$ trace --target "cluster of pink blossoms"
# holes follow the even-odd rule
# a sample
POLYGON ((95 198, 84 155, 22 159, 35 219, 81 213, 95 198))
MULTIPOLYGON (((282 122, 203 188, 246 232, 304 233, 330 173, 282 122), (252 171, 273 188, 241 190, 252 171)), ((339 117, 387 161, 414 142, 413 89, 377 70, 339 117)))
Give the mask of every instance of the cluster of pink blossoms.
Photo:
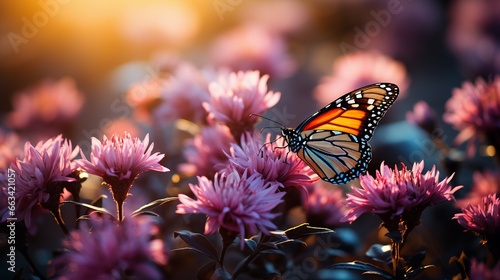
POLYGON ((364 213, 373 213, 378 215, 383 219, 383 224, 389 231, 396 230, 402 220, 410 230, 419 224, 420 215, 425 208, 431 205, 454 199, 453 194, 463 186, 460 186, 452 188, 449 184, 451 177, 438 181, 439 174, 434 167, 423 175, 424 161, 414 164, 410 171, 404 164, 400 171, 396 166, 393 170, 383 163, 381 164, 380 169, 376 173, 376 178, 369 175, 361 175, 360 180, 361 188, 352 187, 352 193, 347 194, 346 205, 352 209, 343 220, 352 222, 364 213))

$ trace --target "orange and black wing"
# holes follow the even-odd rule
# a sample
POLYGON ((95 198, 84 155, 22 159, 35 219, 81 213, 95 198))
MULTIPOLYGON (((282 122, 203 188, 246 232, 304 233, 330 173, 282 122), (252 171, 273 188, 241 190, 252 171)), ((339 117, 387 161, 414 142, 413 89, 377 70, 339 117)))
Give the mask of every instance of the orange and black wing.
POLYGON ((367 166, 371 159, 371 150, 368 140, 372 137, 374 130, 389 107, 393 104, 399 93, 399 89, 396 85, 388 83, 379 83, 360 88, 345 95, 326 106, 308 118, 294 130, 286 129, 283 132, 292 150, 318 174, 323 179, 335 184, 346 183, 350 180, 354 179, 366 171, 367 166))
POLYGON ((378 123, 385 113, 394 102, 399 94, 399 89, 396 84, 386 83, 379 83, 366 86, 348 93, 329 104, 308 118, 297 127, 295 131, 300 132, 309 130, 314 131, 322 130, 335 131, 351 134, 369 140, 373 134, 373 132, 378 123))

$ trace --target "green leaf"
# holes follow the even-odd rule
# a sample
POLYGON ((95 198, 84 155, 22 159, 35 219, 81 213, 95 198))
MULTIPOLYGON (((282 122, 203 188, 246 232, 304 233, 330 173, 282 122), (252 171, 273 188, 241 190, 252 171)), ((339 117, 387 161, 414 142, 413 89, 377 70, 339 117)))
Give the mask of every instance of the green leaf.
POLYGON ((334 231, 330 229, 326 228, 316 227, 309 226, 308 222, 294 227, 290 228, 284 231, 286 235, 289 239, 294 239, 310 235, 319 234, 329 233, 333 233, 334 231))
POLYGON ((99 207, 85 203, 78 202, 72 201, 64 201, 61 203, 65 204, 67 203, 72 204, 79 205, 83 207, 85 207, 91 210, 95 211, 99 213, 107 214, 113 216, 108 210, 102 207, 99 207))
POLYGON ((191 247, 195 249, 204 255, 218 262, 218 255, 217 251, 209 241, 204 235, 198 233, 194 233, 187 230, 183 230, 179 231, 174 231, 174 237, 179 237, 191 247))
POLYGON ((103 199, 107 199, 108 198, 105 194, 101 195, 92 201, 90 204, 91 205, 99 207, 103 207, 103 199))
POLYGON ((168 197, 166 198, 158 199, 147 204, 134 211, 131 215, 134 216, 150 210, 154 208, 162 205, 166 203, 174 200, 178 200, 178 198, 176 197, 168 197))
POLYGON ((200 268, 197 273, 197 279, 202 280, 210 280, 215 271, 216 267, 216 262, 214 261, 212 261, 208 263, 200 268))
POLYGON ((275 245, 277 246, 281 246, 291 244, 298 244, 302 246, 303 247, 307 247, 307 243, 304 242, 304 241, 296 239, 290 239, 279 242, 276 242, 275 245))
POLYGON ((251 251, 251 252, 255 252, 255 251, 257 247, 257 243, 252 239, 246 239, 244 240, 247 246, 251 251))
POLYGON ((415 277, 419 274, 424 270, 429 268, 436 267, 433 265, 426 265, 424 266, 418 267, 418 268, 407 271, 405 275, 405 279, 411 279, 415 277))
POLYGON ((378 267, 371 264, 358 261, 352 261, 354 262, 342 263, 335 264, 330 268, 337 269, 342 269, 355 270, 362 271, 364 275, 365 274, 379 275, 387 279, 394 279, 393 275, 378 267))
POLYGON ((274 254, 285 255, 285 254, 282 250, 278 249, 264 249, 259 251, 260 254, 274 254))
POLYGON ((374 244, 366 251, 365 255, 371 258, 376 261, 389 265, 392 263, 392 254, 391 247, 390 245, 374 244))

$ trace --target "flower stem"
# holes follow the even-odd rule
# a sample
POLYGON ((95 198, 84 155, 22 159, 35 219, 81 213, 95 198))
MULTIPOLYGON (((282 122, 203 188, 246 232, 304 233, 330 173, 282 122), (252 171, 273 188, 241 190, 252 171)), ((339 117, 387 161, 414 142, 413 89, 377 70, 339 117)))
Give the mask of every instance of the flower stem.
POLYGON ((124 201, 116 201, 116 204, 118 216, 118 221, 121 222, 122 222, 124 217, 123 216, 123 209, 124 201))
POLYGON ((60 210, 59 207, 57 209, 53 209, 49 210, 54 217, 58 225, 60 226, 66 237, 69 237, 69 232, 61 216, 60 210))
POLYGON ((392 255, 393 273, 393 274, 395 277, 395 279, 402 279, 398 274, 399 268, 398 270, 400 255, 400 243, 393 240, 391 243, 392 255))
POLYGON ((236 237, 236 233, 231 231, 229 231, 221 227, 219 230, 219 232, 221 235, 223 243, 223 246, 221 251, 221 255, 219 260, 219 264, 220 264, 222 268, 223 264, 224 258, 227 250, 232 243, 236 237))

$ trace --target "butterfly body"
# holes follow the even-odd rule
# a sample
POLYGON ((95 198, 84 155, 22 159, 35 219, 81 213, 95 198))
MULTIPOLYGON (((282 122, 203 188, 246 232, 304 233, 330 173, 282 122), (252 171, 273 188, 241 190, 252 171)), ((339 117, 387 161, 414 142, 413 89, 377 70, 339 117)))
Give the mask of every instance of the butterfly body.
POLYGON ((356 178, 361 174, 365 172, 371 159, 371 148, 368 142, 380 120, 387 110, 393 104, 399 93, 399 89, 396 85, 388 83, 378 83, 355 90, 337 99, 303 121, 296 129, 282 128, 282 134, 287 142, 291 151, 295 153, 305 162, 324 180, 336 184, 342 184, 356 178))

